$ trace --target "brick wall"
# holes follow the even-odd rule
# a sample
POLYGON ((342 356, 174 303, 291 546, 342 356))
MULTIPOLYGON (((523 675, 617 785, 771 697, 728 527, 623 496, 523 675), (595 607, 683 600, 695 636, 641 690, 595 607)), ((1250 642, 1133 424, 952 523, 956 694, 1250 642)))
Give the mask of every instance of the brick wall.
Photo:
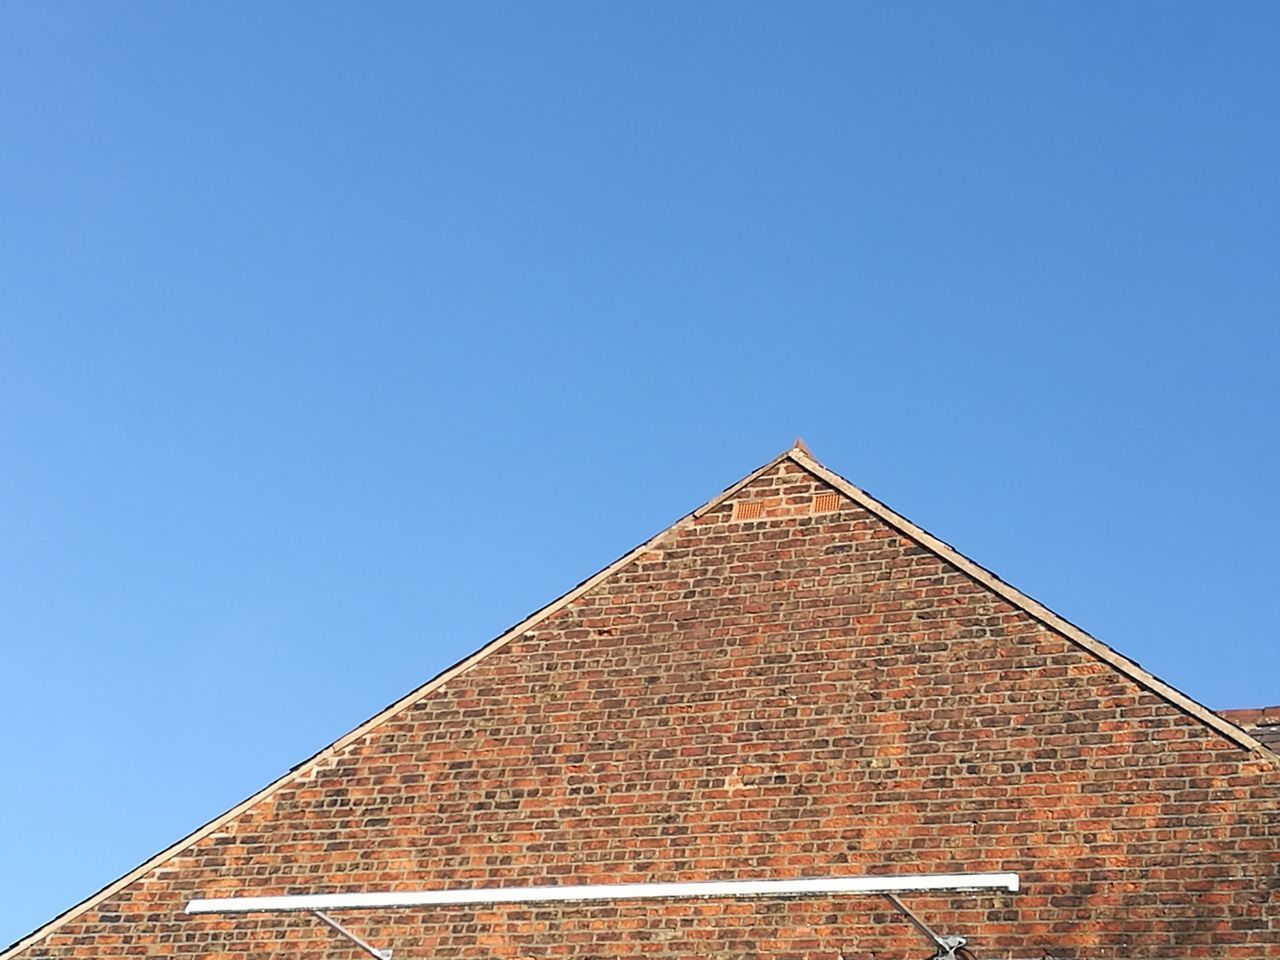
MULTIPOLYGON (((983 958, 1280 958, 1280 777, 1268 759, 1231 742, 1026 615, 844 497, 814 505, 830 488, 787 460, 534 628, 167 863, 25 950, 23 958, 175 957, 346 960, 360 954, 316 922, 303 917, 186 917, 180 911, 189 897, 476 885, 681 880, 932 871, 1017 871, 1025 888, 1020 894, 906 898, 938 931, 963 933, 983 958)), ((537 958, 922 957, 931 952, 897 916, 874 899, 651 903, 433 909, 344 916, 361 935, 408 958, 537 958)))

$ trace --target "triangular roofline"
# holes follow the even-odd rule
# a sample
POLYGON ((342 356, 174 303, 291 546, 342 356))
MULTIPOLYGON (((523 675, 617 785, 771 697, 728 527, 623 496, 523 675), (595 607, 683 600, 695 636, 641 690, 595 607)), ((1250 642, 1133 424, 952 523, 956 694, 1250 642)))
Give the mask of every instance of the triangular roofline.
POLYGON ((0 952, 0 960, 9 960, 230 822, 246 811, 410 707, 555 614, 677 532, 713 510, 762 475, 788 459, 839 491, 905 536, 920 544, 1005 600, 1233 742, 1278 764, 1279 756, 1235 724, 1223 718, 1020 591, 815 460, 799 438, 793 446, 562 595, 294 767, 263 788, 0 952))
POLYGON ((803 450, 793 449, 787 453, 797 464, 846 495, 904 535, 928 549, 1016 607, 1097 657, 1138 683, 1247 750, 1256 751, 1271 760, 1280 761, 1279 757, 1244 730, 1143 668, 1138 664, 1003 580, 993 573, 962 554, 956 549, 900 515, 867 493, 816 461, 803 450))

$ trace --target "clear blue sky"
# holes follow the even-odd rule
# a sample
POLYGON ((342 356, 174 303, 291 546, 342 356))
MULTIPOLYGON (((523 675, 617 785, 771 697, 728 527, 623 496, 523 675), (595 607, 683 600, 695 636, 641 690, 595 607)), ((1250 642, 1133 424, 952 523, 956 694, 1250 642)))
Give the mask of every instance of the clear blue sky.
POLYGON ((5 747, 0 798, 0 942, 16 938, 224 809, 802 436, 825 463, 1212 707, 1280 703, 1277 405, 1280 350, 1280 7, 1273 3, 732 4, 9 4, 0 8, 0 729, 5 747))

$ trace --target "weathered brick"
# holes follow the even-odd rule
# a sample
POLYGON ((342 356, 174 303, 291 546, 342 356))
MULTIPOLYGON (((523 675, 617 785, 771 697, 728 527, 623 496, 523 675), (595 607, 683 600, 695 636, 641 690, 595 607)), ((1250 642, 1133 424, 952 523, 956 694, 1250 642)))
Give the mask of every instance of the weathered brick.
MULTIPOLYGON (((302 916, 188 917, 181 910, 190 897, 480 885, 676 880, 901 872, 1011 870, 1023 875, 1018 895, 913 897, 912 905, 942 932, 963 932, 986 958, 1280 958, 1280 779, 1269 755, 1246 749, 993 591, 787 458, 717 507, 674 529, 649 552, 319 764, 304 767, 267 799, 24 950, 23 958, 348 958, 358 954, 318 924, 302 916), (737 520, 739 503, 759 504, 759 517, 737 520)), ((510 958, 917 957, 928 951, 896 915, 878 901, 853 899, 540 905, 360 913, 346 919, 364 936, 406 958, 510 958)))

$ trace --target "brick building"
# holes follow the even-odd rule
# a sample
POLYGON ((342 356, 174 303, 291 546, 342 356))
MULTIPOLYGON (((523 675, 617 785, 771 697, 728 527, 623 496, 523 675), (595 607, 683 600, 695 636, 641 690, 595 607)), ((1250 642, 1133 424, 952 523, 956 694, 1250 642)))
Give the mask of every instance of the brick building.
MULTIPOLYGON (((1020 889, 904 894, 904 903, 939 933, 961 934, 980 958, 1280 958, 1280 757, 1231 719, 1257 726, 1265 716, 1221 718, 1010 586, 817 463, 799 444, 240 804, 0 954, 0 960, 136 957, 309 960, 345 960, 370 954, 309 913, 186 914, 189 900, 215 897, 692 881, 1016 873, 1020 889)), ((369 943, 408 958, 876 958, 930 957, 936 949, 879 897, 822 894, 813 896, 462 904, 335 911, 334 918, 369 943)))
POLYGON ((1241 709, 1220 711, 1221 715, 1242 728, 1261 743, 1273 750, 1280 750, 1280 705, 1254 709, 1241 709))

